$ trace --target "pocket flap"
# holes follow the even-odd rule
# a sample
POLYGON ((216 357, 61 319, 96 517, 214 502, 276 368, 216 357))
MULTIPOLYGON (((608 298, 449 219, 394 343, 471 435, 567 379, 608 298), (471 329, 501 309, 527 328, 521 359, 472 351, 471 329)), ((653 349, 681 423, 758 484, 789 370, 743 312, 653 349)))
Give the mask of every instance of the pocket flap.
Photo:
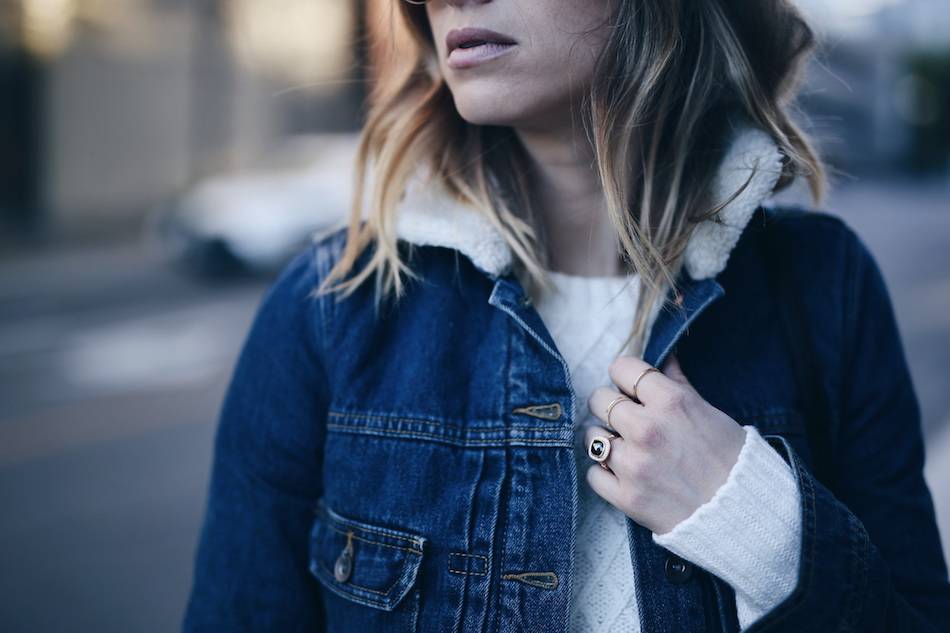
POLYGON ((345 598, 388 611, 393 610, 414 584, 421 564, 425 537, 408 531, 363 522, 338 514, 321 499, 317 503, 310 541, 310 571, 324 586, 345 598))

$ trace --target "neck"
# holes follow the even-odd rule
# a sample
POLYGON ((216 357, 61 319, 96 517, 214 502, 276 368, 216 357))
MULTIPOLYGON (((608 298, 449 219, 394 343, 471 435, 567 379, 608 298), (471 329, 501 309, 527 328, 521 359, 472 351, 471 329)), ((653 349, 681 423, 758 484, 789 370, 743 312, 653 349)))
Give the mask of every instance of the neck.
POLYGON ((608 217, 606 200, 597 171, 593 148, 579 123, 568 129, 557 130, 517 129, 516 131, 531 161, 530 180, 535 211, 546 241, 549 269, 569 274, 588 276, 610 276, 622 274, 617 248, 616 232, 608 217))

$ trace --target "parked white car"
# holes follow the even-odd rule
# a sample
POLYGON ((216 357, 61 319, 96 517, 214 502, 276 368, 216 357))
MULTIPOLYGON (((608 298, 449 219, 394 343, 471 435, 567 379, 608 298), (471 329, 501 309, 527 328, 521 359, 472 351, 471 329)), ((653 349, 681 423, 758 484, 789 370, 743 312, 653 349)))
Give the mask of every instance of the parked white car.
POLYGON ((198 183, 153 217, 153 229, 168 256, 196 272, 211 274, 236 271, 268 272, 278 268, 317 232, 345 222, 351 202, 353 167, 358 139, 356 134, 323 134, 294 138, 251 170, 215 177, 198 183))

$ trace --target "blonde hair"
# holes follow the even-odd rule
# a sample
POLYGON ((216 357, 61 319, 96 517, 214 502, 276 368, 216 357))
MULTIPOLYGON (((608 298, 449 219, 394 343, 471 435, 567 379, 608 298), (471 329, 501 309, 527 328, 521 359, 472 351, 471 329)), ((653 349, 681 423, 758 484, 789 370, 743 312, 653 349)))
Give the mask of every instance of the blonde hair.
MULTIPOLYGON (((621 0, 616 10, 610 35, 597 62, 592 84, 581 105, 582 118, 593 147, 611 221, 616 228, 624 264, 641 276, 636 320, 625 344, 642 354, 650 311, 668 287, 674 287, 683 262, 681 258, 695 224, 715 216, 728 202, 711 203, 711 186, 724 151, 729 120, 738 113, 769 134, 783 155, 784 169, 776 190, 784 188, 800 174, 806 177, 816 204, 823 196, 824 167, 806 137, 789 116, 804 61, 815 47, 814 34, 795 7, 785 0, 621 0)), ((511 127, 471 125, 460 117, 440 70, 424 8, 401 1, 388 34, 375 34, 375 46, 399 46, 373 89, 357 155, 354 194, 344 251, 317 291, 349 294, 375 272, 378 303, 383 293, 399 299, 406 291, 400 273, 417 276, 399 256, 395 231, 395 209, 415 169, 424 164, 450 194, 480 210, 501 233, 513 252, 516 271, 526 279, 528 293, 549 286, 544 228, 532 212, 524 149, 511 127), (364 248, 371 243, 376 247, 363 270, 347 279, 364 248), (364 200, 364 187, 371 180, 368 200, 364 200)))

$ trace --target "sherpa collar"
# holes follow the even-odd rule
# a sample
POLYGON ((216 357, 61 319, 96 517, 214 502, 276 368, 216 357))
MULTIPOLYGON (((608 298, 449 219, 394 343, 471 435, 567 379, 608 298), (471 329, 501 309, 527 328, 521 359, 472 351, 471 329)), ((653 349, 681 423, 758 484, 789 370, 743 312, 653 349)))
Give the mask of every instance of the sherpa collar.
MULTIPOLYGON (((723 202, 737 192, 754 171, 749 185, 720 212, 721 221, 705 220, 695 227, 686 247, 684 265, 690 276, 697 280, 716 276, 725 268, 729 255, 756 209, 772 192, 782 172, 782 158, 777 146, 765 132, 758 128, 746 126, 738 129, 717 171, 714 187, 716 202, 723 202)), ((453 248, 467 256, 477 268, 493 276, 503 275, 513 264, 513 253, 499 231, 474 207, 456 200, 434 182, 411 181, 397 208, 397 238, 419 245, 431 245, 453 248)))

